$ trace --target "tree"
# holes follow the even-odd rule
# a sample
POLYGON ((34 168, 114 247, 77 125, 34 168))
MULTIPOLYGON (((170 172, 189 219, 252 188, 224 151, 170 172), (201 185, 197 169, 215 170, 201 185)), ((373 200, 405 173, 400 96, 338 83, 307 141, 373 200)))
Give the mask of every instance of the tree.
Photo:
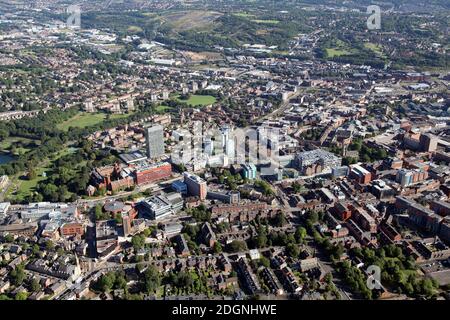
POLYGON ((122 273, 124 272, 118 272, 116 275, 115 283, 114 284, 114 288, 119 289, 123 289, 124 291, 127 287, 127 282, 124 274, 122 273))
POLYGON ((148 228, 146 228, 143 232, 143 234, 146 238, 150 236, 152 233, 152 229, 148 228))
POLYGON ((299 183, 296 181, 292 184, 293 191, 296 193, 301 193, 303 189, 303 186, 299 183))
POLYGON ((121 224, 122 222, 122 215, 121 213, 117 213, 115 216, 115 220, 117 224, 121 224))
POLYGON ((50 251, 54 249, 55 247, 54 243, 51 240, 47 240, 45 243, 46 250, 50 251))
POLYGON ((278 227, 282 227, 286 225, 288 222, 284 213, 281 213, 277 215, 274 220, 274 225, 278 227))
POLYGON ((234 253, 249 250, 245 241, 235 240, 233 240, 228 246, 228 250, 229 252, 234 253))
POLYGON ((41 286, 38 281, 34 278, 33 278, 30 284, 30 287, 31 291, 36 292, 38 292, 40 290, 41 286))
POLYGON ((332 246, 331 251, 330 249, 332 258, 336 259, 340 259, 340 258, 344 252, 344 248, 342 244, 337 244, 339 245, 332 246))
POLYGON ((185 234, 187 234, 190 238, 195 239, 197 238, 198 233, 200 229, 198 225, 188 224, 186 224, 183 228, 182 232, 185 234))
POLYGON ((8 234, 4 236, 4 241, 7 243, 12 243, 14 240, 14 238, 12 234, 8 234))
POLYGON ((138 250, 144 247, 145 242, 145 238, 144 235, 135 235, 134 237, 133 235, 131 242, 135 250, 138 250))
POLYGON ((300 250, 297 244, 289 243, 286 247, 286 251, 287 255, 294 258, 298 258, 298 257, 300 254, 300 250))
POLYGON ((295 233, 295 238, 298 244, 299 243, 303 243, 305 238, 307 234, 307 230, 303 227, 298 227, 295 233))
POLYGON ((15 300, 27 300, 28 296, 28 293, 26 292, 21 291, 23 292, 18 292, 15 296, 15 300))
POLYGON ((112 289, 114 284, 116 280, 116 277, 114 272, 109 272, 109 273, 102 275, 99 280, 97 286, 98 284, 98 288, 103 292, 108 292, 112 289))
POLYGON ((94 211, 95 213, 95 218, 97 221, 102 220, 103 220, 103 213, 102 206, 99 204, 98 203, 95 207, 94 211))
POLYGON ((12 280, 12 282, 15 286, 19 286, 22 285, 23 281, 25 280, 26 274, 25 274, 23 265, 19 265, 9 273, 12 280))
POLYGON ((319 214, 315 211, 310 211, 309 213, 308 211, 307 219, 309 220, 313 223, 314 223, 318 222, 319 218, 319 214))
POLYGON ((37 244, 33 244, 32 248, 31 248, 33 255, 38 255, 40 252, 40 248, 37 244))
POLYGON ((161 279, 158 271, 155 266, 150 265, 147 269, 144 274, 144 278, 145 288, 148 294, 153 293, 160 287, 161 283, 161 279))
POLYGON ((269 267, 270 265, 270 260, 264 256, 261 256, 260 260, 259 261, 261 265, 265 267, 269 267))
POLYGON ((171 274, 171 278, 170 279, 172 284, 177 287, 180 288, 188 288, 192 285, 194 281, 190 273, 182 271, 183 272, 181 272, 177 274, 171 274))
POLYGON ((222 252, 223 250, 221 245, 217 240, 214 244, 213 248, 213 252, 217 254, 222 252))
POLYGON ((32 180, 36 179, 37 175, 36 171, 34 169, 30 169, 27 174, 27 178, 28 180, 32 180))

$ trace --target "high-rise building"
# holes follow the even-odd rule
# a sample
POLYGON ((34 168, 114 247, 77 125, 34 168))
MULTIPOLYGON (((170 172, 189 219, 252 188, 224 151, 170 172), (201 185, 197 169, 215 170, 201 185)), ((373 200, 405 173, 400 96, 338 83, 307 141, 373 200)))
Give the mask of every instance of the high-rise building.
POLYGON ((154 126, 146 127, 147 155, 149 159, 154 159, 160 157, 164 154, 165 150, 164 145, 164 133, 162 125, 152 125, 154 126))
POLYGON ((125 236, 128 236, 131 232, 131 219, 129 215, 123 215, 122 218, 123 231, 125 236))
POLYGON ((213 155, 214 151, 214 141, 210 138, 205 138, 204 143, 204 152, 208 155, 210 156, 213 155))
POLYGON ((205 200, 207 195, 207 185, 206 181, 199 177, 199 176, 191 174, 185 171, 184 176, 184 181, 187 186, 188 190, 188 193, 193 196, 198 196, 201 200, 205 200))
POLYGON ((436 151, 438 142, 438 139, 434 136, 430 134, 421 134, 419 140, 420 138, 420 146, 422 150, 428 152, 432 152, 436 151))
POLYGON ((226 125, 221 128, 222 138, 222 143, 221 147, 225 147, 228 140, 229 140, 230 136, 230 129, 228 125, 226 125))
POLYGON ((235 141, 231 139, 228 139, 225 145, 225 153, 229 159, 233 162, 234 162, 235 156, 235 141))

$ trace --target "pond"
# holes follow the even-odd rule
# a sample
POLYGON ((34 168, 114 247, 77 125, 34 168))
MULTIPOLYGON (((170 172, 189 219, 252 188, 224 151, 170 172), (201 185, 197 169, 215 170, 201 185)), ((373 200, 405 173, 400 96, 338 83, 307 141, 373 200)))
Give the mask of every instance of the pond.
POLYGON ((8 154, 2 153, 0 153, 0 165, 3 164, 9 163, 10 162, 14 160, 14 157, 8 154))

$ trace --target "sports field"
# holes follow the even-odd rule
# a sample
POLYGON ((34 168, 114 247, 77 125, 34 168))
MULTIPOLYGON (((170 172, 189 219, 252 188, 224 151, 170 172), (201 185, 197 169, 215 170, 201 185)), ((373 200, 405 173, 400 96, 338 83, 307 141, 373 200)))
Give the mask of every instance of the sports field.
POLYGON ((202 96, 204 95, 192 95, 188 100, 184 100, 178 99, 178 101, 184 102, 190 105, 191 106, 197 106, 199 105, 204 106, 213 104, 218 100, 214 97, 209 95, 202 96))
MULTIPOLYGON (((62 123, 57 125, 57 128, 64 131, 68 131, 69 127, 83 128, 96 125, 102 122, 106 119, 108 115, 104 113, 78 113, 78 114, 62 123)), ((122 118, 129 116, 129 114, 113 114, 115 115, 110 115, 111 119, 115 119, 122 118)))

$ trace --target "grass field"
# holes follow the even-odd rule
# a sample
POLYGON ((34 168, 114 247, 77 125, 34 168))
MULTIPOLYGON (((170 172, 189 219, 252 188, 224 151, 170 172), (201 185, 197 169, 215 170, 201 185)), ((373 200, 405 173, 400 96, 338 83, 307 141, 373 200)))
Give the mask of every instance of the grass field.
POLYGON ((247 13, 241 12, 237 12, 232 14, 234 15, 234 16, 246 18, 253 17, 255 17, 255 15, 247 13))
POLYGON ((377 56, 381 57, 385 57, 387 56, 383 53, 382 48, 380 45, 372 43, 364 43, 364 47, 373 51, 377 56))
POLYGON ((331 58, 336 57, 353 54, 355 54, 359 51, 357 49, 353 48, 343 41, 339 39, 335 39, 332 43, 329 43, 325 50, 326 50, 327 57, 331 58))
POLYGON ((224 14, 212 11, 194 10, 188 10, 190 11, 171 12, 161 17, 162 21, 167 23, 177 32, 181 31, 190 30, 198 28, 207 28, 213 25, 214 21, 218 18, 224 14))
POLYGON ((193 95, 187 100, 176 99, 178 100, 178 101, 187 103, 188 104, 191 106, 197 106, 199 105, 204 106, 213 104, 218 100, 214 97, 209 95, 204 96, 200 95, 193 95))
POLYGON ((165 112, 172 109, 171 108, 171 107, 164 105, 160 105, 155 108, 157 112, 165 112))
MULTIPOLYGON (((66 131, 71 127, 83 128, 96 125, 103 122, 107 117, 108 115, 104 113, 80 113, 62 123, 57 125, 57 128, 61 130, 66 131)), ((109 118, 114 119, 124 118, 130 115, 128 114, 115 114, 110 116, 109 118)))
POLYGON ((15 196, 16 200, 22 200, 29 194, 35 191, 35 187, 36 187, 38 183, 46 179, 46 176, 44 176, 44 171, 48 176, 50 168, 46 167, 41 167, 36 170, 37 177, 35 179, 31 180, 21 177, 18 181, 18 190, 15 196))
POLYGON ((326 48, 326 52, 327 56, 331 58, 333 57, 337 57, 345 55, 349 55, 351 52, 347 50, 343 49, 333 48, 326 48))
POLYGON ((128 27, 127 31, 131 33, 138 33, 143 31, 141 27, 137 26, 132 26, 128 27))
POLYGON ((256 19, 251 21, 261 24, 277 24, 281 21, 275 20, 262 20, 256 19))

